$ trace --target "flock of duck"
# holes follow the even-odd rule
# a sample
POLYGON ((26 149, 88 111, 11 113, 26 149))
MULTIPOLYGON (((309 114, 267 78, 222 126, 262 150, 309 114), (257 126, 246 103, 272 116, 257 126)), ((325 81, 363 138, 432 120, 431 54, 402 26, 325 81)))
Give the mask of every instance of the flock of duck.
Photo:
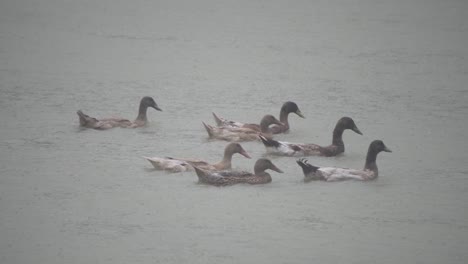
MULTIPOLYGON (((172 172, 195 171, 201 183, 219 186, 233 185, 238 183, 259 184, 265 184, 272 181, 270 174, 265 170, 272 170, 280 173, 284 173, 268 159, 262 158, 258 159, 254 166, 254 172, 238 171, 232 170, 232 156, 237 153, 247 158, 251 158, 238 142, 259 140, 266 147, 267 153, 284 156, 304 157, 309 156, 321 156, 330 157, 335 156, 345 151, 344 143, 342 137, 344 131, 348 129, 362 135, 361 131, 357 127, 353 119, 346 117, 341 118, 337 123, 333 132, 332 143, 328 146, 321 146, 314 144, 300 144, 274 140, 273 135, 289 131, 288 117, 291 112, 305 119, 296 103, 288 101, 282 105, 279 120, 271 115, 266 115, 261 119, 260 124, 251 124, 228 120, 213 113, 217 127, 202 122, 210 138, 223 140, 231 142, 224 148, 224 156, 220 162, 212 164, 202 160, 165 157, 145 157, 156 169, 165 170, 172 172)), ((333 167, 320 167, 309 164, 306 159, 301 158, 296 161, 303 171, 305 181, 319 180, 325 181, 359 180, 364 181, 376 179, 378 175, 376 160, 377 154, 382 151, 391 152, 381 140, 373 140, 369 146, 364 169, 353 169, 333 167)), ((146 96, 141 99, 137 118, 133 121, 121 118, 113 118, 97 119, 84 114, 81 110, 77 111, 81 127, 104 130, 116 127, 127 128, 133 128, 145 126, 147 122, 147 107, 162 111, 156 103, 153 98, 146 96)))

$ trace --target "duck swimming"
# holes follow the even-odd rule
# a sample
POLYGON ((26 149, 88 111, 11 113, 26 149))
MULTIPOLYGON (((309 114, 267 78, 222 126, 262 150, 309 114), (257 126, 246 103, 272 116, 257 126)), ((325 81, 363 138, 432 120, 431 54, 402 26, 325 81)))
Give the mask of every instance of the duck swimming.
POLYGON ((374 140, 370 145, 368 151, 364 168, 363 170, 349 169, 345 168, 327 167, 317 167, 310 164, 304 159, 297 160, 298 165, 302 168, 304 175, 304 181, 319 180, 330 181, 357 180, 364 181, 373 180, 378 177, 378 170, 377 166, 376 161, 377 154, 382 151, 389 152, 393 152, 380 140, 374 140))
POLYGON ((283 124, 272 115, 265 115, 262 119, 259 126, 260 128, 258 131, 254 123, 252 126, 240 127, 214 127, 202 122, 210 138, 213 138, 222 140, 238 142, 241 141, 249 141, 258 140, 261 133, 265 137, 270 138, 271 134, 269 130, 269 126, 273 124, 277 124, 281 125, 283 124))
POLYGON ((193 170, 193 166, 206 170, 226 170, 231 169, 232 156, 237 153, 241 154, 245 157, 250 159, 250 157, 240 144, 236 143, 231 143, 226 146, 224 151, 224 155, 221 161, 212 165, 207 162, 202 160, 173 158, 169 157, 164 158, 154 157, 142 157, 149 161, 153 165, 155 169, 166 170, 172 172, 180 172, 189 171, 193 170))
MULTIPOLYGON (((305 118, 299 109, 296 103, 289 101, 283 104, 280 111, 280 119, 279 119, 282 124, 276 124, 270 127, 268 131, 272 134, 276 134, 283 133, 289 130, 290 126, 289 127, 288 117, 290 113, 296 113, 300 118, 305 118)), ((254 125, 259 126, 255 124, 248 124, 235 121, 231 121, 224 118, 218 116, 214 113, 212 113, 216 123, 220 127, 248 127, 254 125)))
POLYGON ((151 107, 159 111, 162 111, 158 106, 152 97, 144 96, 140 102, 138 116, 133 122, 127 119, 119 118, 110 118, 98 119, 89 116, 85 114, 80 110, 76 111, 79 117, 80 126, 100 130, 104 130, 116 127, 129 128, 133 128, 145 126, 147 122, 147 108, 151 107))
POLYGON ((279 173, 283 173, 280 169, 275 166, 270 160, 266 159, 260 159, 256 161, 254 168, 254 173, 243 171, 210 171, 204 170, 195 166, 195 170, 199 179, 199 182, 211 185, 219 186, 223 186, 232 185, 240 183, 257 184, 263 184, 270 183, 272 179, 269 173, 265 172, 265 170, 270 169, 275 171, 279 173))
POLYGON ((301 144, 278 141, 265 137, 259 136, 266 148, 268 153, 279 155, 288 156, 325 156, 329 157, 339 155, 337 154, 343 153, 345 149, 344 144, 342 137, 344 130, 349 129, 353 130, 356 133, 362 135, 361 131, 357 127, 352 119, 348 117, 342 117, 337 123, 333 132, 332 144, 325 147, 314 144, 301 144))

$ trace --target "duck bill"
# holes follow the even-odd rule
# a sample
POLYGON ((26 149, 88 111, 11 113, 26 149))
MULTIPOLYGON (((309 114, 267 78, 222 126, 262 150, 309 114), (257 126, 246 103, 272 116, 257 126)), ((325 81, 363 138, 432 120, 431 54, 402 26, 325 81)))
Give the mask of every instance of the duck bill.
POLYGON ((279 168, 272 164, 272 167, 270 169, 279 173, 283 173, 283 171, 279 169, 279 168))
POLYGON ((251 158, 245 150, 243 150, 240 152, 238 153, 249 159, 251 158))
POLYGON ((389 148, 385 146, 383 150, 383 151, 388 152, 392 152, 390 148, 389 150, 389 148))
POLYGON ((305 117, 300 110, 297 110, 295 113, 300 117, 305 119, 305 117))
POLYGON ((161 111, 163 110, 156 105, 155 105, 151 107, 153 107, 153 108, 159 111, 161 111))
POLYGON ((363 135, 361 131, 360 131, 355 125, 353 129, 352 129, 354 132, 358 134, 363 135))

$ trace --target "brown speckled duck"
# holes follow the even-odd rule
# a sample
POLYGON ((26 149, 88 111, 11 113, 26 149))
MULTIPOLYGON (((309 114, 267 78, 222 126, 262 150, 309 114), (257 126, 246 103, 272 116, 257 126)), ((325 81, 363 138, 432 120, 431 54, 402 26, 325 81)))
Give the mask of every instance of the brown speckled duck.
POLYGON ((344 152, 345 149, 344 144, 342 137, 344 130, 349 129, 353 130, 356 133, 362 135, 361 131, 357 127, 352 119, 348 117, 342 117, 337 123, 333 132, 333 137, 331 145, 325 147, 314 144, 299 144, 273 140, 273 139, 261 136, 260 137, 267 150, 268 153, 285 156, 326 156, 328 157, 337 155, 344 152))
POLYGON ((147 108, 151 107, 159 111, 162 111, 158 106, 152 97, 147 96, 142 98, 140 102, 138 116, 133 122, 127 119, 119 118, 110 118, 98 119, 89 116, 85 114, 80 110, 76 111, 79 117, 80 126, 93 129, 104 130, 116 127, 129 128, 133 128, 140 127, 146 125, 147 121, 147 108))
POLYGON ((270 169, 275 171, 279 173, 283 173, 280 169, 275 166, 270 160, 266 159, 259 159, 255 164, 254 169, 254 173, 243 171, 210 171, 204 170, 195 166, 195 170, 199 179, 200 184, 201 183, 218 186, 223 186, 232 185, 240 183, 257 184, 263 184, 270 183, 272 179, 269 173, 265 172, 265 170, 270 169))
POLYGON ((236 143, 231 143, 226 146, 224 151, 224 155, 221 161, 215 164, 211 164, 207 162, 202 160, 190 159, 174 158, 168 157, 164 158, 156 157, 142 157, 149 161, 156 169, 162 170, 166 170, 172 172, 180 172, 189 171, 193 170, 193 166, 206 170, 226 170, 231 169, 232 156, 237 153, 241 154, 245 157, 250 159, 250 157, 240 144, 236 143))
MULTIPOLYGON (((283 133, 289 130, 290 126, 289 125, 288 117, 290 113, 296 113, 300 118, 305 118, 299 109, 296 103, 289 101, 283 104, 280 111, 280 117, 279 121, 283 124, 276 124, 269 127, 268 132, 272 134, 276 134, 283 133)), ((260 132, 260 126, 256 124, 248 124, 240 122, 227 120, 227 119, 220 117, 214 113, 212 113, 215 120, 218 126, 223 127, 245 127, 252 128, 254 125, 260 132)))
POLYGON ((380 140, 374 140, 369 146, 367 155, 365 165, 363 170, 350 169, 346 168, 326 167, 317 167, 310 164, 304 159, 297 160, 298 165, 302 168, 304 175, 304 181, 320 180, 329 181, 357 180, 364 181, 373 180, 378 177, 378 170, 377 166, 376 161, 377 154, 382 151, 387 152, 391 152, 391 150, 385 146, 385 144, 380 140))
POLYGON ((271 135, 269 128, 270 125, 275 124, 281 125, 283 124, 272 115, 267 115, 262 118, 259 127, 260 127, 260 131, 256 129, 255 124, 250 124, 253 126, 241 127, 214 127, 202 122, 210 138, 213 138, 222 140, 238 142, 241 141, 251 141, 259 139, 259 134, 261 134, 265 137, 269 138, 271 135))

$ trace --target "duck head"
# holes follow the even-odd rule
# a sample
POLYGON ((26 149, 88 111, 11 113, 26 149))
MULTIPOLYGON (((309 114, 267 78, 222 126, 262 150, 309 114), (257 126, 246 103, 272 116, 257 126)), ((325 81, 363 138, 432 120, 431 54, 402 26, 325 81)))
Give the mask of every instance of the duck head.
POLYGON ((376 153, 378 153, 382 151, 387 152, 393 152, 382 142, 384 141, 379 140, 375 140, 370 144, 369 149, 370 152, 371 150, 376 153))
POLYGON ((373 140, 369 146, 368 152, 366 158, 365 169, 368 169, 373 171, 377 173, 375 174, 378 175, 378 171, 376 163, 376 159, 378 154, 382 151, 387 152, 391 152, 391 150, 385 146, 385 144, 380 140, 373 140))
POLYGON ((263 172, 268 169, 270 169, 279 173, 283 173, 283 171, 278 168, 268 159, 267 159, 261 158, 263 159, 258 159, 256 163, 255 162, 254 170, 255 174, 258 174, 263 172))
POLYGON ((338 121, 337 126, 338 128, 338 126, 342 128, 342 130, 349 129, 353 131, 358 134, 362 135, 362 133, 357 127, 355 123, 352 118, 348 117, 343 117, 338 121))
POLYGON ((251 158, 248 154, 239 143, 231 143, 227 145, 225 149, 225 153, 230 153, 231 155, 235 153, 238 153, 244 156, 245 157, 250 159, 251 158))
POLYGON ((295 113, 297 115, 302 118, 306 118, 305 117, 300 110, 297 105, 297 104, 291 101, 289 101, 284 103, 281 109, 281 111, 287 113, 287 114, 291 113, 295 113))
POLYGON ((140 105, 147 107, 151 107, 159 111, 162 111, 157 104, 153 98, 148 96, 146 96, 141 99, 140 105))

